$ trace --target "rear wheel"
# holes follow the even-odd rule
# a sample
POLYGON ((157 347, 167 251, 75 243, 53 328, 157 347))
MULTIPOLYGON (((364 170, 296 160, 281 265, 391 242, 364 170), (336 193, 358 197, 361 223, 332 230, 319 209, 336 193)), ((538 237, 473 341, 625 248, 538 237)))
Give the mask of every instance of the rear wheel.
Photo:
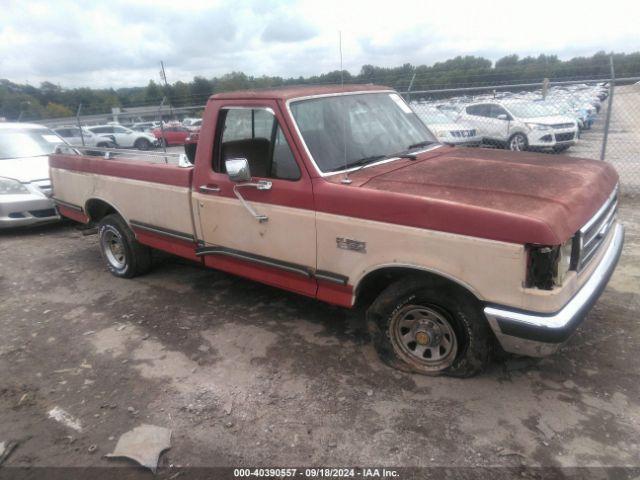
POLYGON ((507 145, 510 151, 525 151, 528 146, 528 142, 527 137, 521 133, 517 133, 509 138, 507 145))
POLYGON ((151 268, 151 249, 137 242, 133 233, 124 220, 118 214, 111 214, 104 217, 99 223, 98 232, 101 252, 109 271, 115 276, 125 278, 131 278, 145 273, 151 268))
POLYGON ((367 320, 373 343, 381 359, 390 366, 405 371, 430 375, 443 375, 466 377, 480 372, 488 362, 491 344, 491 333, 477 300, 468 293, 443 279, 418 276, 400 280, 385 289, 367 311, 367 320))

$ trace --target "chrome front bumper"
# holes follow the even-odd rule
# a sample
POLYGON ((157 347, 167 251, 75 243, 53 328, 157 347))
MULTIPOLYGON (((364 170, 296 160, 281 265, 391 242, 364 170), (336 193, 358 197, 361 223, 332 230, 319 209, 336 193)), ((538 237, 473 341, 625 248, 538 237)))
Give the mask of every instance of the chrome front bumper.
POLYGON ((586 314, 596 302, 607 284, 616 266, 621 253, 624 240, 624 227, 620 224, 616 224, 612 237, 600 262, 589 278, 581 288, 563 308, 557 312, 549 314, 519 310, 514 308, 495 305, 488 305, 484 308, 484 312, 494 333, 505 351, 518 354, 536 357, 541 357, 549 355, 555 352, 563 342, 567 340, 583 320, 586 314))

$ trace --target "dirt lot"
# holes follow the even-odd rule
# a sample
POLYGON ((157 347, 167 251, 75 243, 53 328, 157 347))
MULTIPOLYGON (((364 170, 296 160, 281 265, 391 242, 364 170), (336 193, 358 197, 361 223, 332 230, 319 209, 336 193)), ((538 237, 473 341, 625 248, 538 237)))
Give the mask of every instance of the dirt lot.
POLYGON ((484 375, 465 380, 414 376, 389 369, 379 362, 366 336, 361 312, 349 312, 172 258, 160 258, 151 274, 132 280, 115 279, 103 268, 95 236, 83 236, 72 223, 0 234, 0 428, 0 441, 21 440, 0 471, 0 476, 15 466, 93 466, 132 465, 125 460, 105 459, 120 435, 144 422, 173 429, 172 446, 161 458, 162 478, 172 478, 170 466, 481 466, 640 466, 640 215, 637 204, 626 200, 620 213, 627 226, 627 240, 621 263, 603 297, 578 332, 557 355, 541 361, 513 358, 494 363, 484 375), (79 432, 47 416, 57 406, 81 423, 79 432))

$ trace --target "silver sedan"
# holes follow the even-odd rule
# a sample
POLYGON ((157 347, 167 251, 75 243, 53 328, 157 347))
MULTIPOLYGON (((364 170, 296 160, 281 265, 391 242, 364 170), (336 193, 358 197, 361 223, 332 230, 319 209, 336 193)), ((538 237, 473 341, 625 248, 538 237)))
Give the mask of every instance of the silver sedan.
POLYGON ((49 171, 48 158, 58 144, 65 143, 60 137, 50 130, 40 125, 19 123, 0 123, 0 229, 57 221, 60 219, 51 196, 51 184, 49 171))

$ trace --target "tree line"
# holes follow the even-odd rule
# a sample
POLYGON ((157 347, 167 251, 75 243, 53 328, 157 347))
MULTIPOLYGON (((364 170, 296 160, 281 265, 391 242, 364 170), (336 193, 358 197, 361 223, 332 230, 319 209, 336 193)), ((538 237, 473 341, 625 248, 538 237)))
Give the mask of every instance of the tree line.
POLYGON ((374 83, 390 86, 400 91, 438 89, 519 83, 538 82, 545 78, 560 80, 607 78, 610 74, 610 57, 612 56, 617 78, 628 77, 640 75, 640 52, 609 54, 601 51, 589 57, 578 57, 562 61, 555 55, 526 56, 508 55, 494 62, 478 56, 460 56, 430 65, 412 65, 408 63, 398 67, 381 67, 365 64, 355 76, 347 71, 335 71, 308 77, 251 76, 241 72, 231 72, 220 77, 208 78, 197 76, 190 82, 178 81, 166 86, 151 80, 146 86, 114 89, 68 88, 49 82, 42 82, 39 87, 18 84, 5 80, 0 80, 0 116, 10 120, 34 120, 75 115, 78 105, 82 104, 82 114, 109 113, 113 107, 125 107, 159 105, 163 98, 174 107, 203 105, 211 94, 225 91, 307 84, 374 83))

